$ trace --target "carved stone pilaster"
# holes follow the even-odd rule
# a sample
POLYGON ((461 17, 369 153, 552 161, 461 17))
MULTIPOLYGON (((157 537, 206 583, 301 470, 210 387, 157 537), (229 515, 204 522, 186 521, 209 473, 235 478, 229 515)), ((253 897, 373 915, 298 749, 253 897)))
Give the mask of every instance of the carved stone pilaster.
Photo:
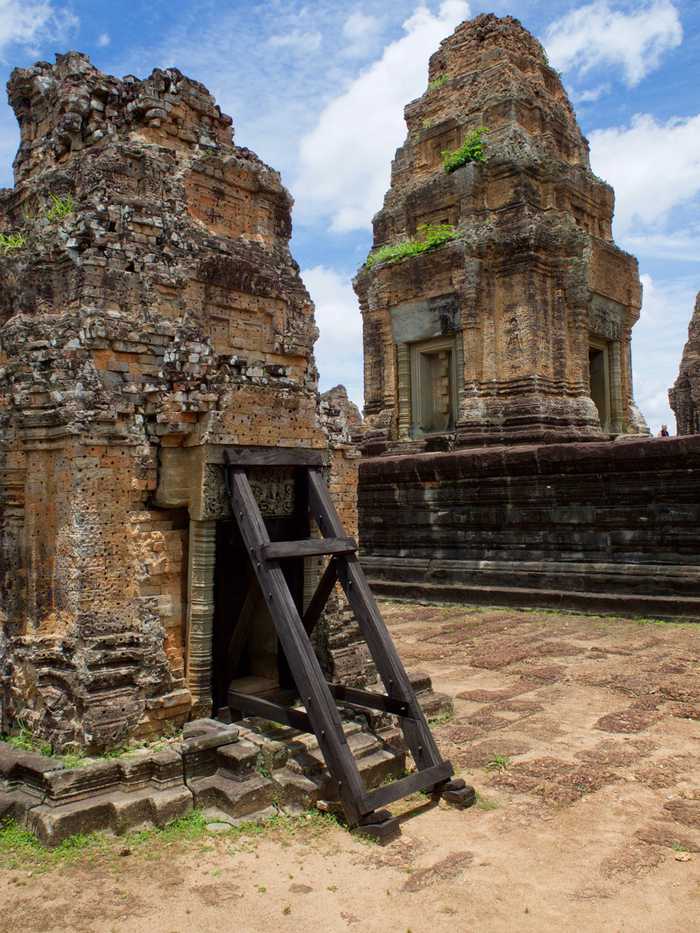
POLYGON ((397 347, 398 400, 398 436, 401 441, 410 438, 411 420, 411 390, 410 367, 410 346, 406 343, 399 343, 397 347))
POLYGON ((216 548, 216 520, 190 521, 188 573, 188 602, 187 625, 186 678, 193 700, 192 717, 209 716, 211 711, 212 641, 214 610, 214 575, 216 548))
POLYGON ((622 379, 622 369, 621 348, 619 340, 610 344, 610 404, 611 408, 610 417, 610 432, 617 434, 622 433, 625 413, 622 379))

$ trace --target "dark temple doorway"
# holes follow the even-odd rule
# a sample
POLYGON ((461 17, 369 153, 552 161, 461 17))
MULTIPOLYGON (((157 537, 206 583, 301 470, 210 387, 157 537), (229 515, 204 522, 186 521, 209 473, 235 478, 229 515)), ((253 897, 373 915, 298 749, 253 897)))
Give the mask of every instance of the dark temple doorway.
POLYGON ((602 430, 608 432, 610 425, 610 397, 608 356, 607 347, 592 345, 589 348, 589 371, 590 395, 597 408, 602 430))
MULTIPOLYGON (((214 713, 227 705, 228 690, 233 685, 237 691, 271 699, 291 697, 296 690, 289 668, 236 523, 231 520, 217 522, 214 585, 215 605, 212 646, 212 694, 214 713)), ((297 481, 294 513, 286 516, 265 516, 266 529, 272 541, 296 540, 308 536, 308 511, 297 481)), ((292 558, 280 562, 282 569, 299 612, 303 612, 304 586, 304 558, 292 558)))

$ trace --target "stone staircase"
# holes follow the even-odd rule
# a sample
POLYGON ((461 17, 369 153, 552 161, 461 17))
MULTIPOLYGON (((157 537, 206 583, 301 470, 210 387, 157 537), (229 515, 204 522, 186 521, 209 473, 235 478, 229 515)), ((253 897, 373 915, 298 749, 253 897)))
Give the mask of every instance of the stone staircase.
MULTIPOLYGON (((162 826, 197 806, 214 820, 236 821, 264 817, 280 810, 293 813, 338 798, 336 785, 328 772, 316 736, 252 718, 233 724, 211 719, 199 719, 185 725, 181 741, 169 742, 165 748, 141 748, 115 759, 88 760, 68 769, 60 759, 18 750, 0 741, 0 818, 12 818, 34 831, 44 844, 55 845, 74 833, 107 830, 119 834, 149 825, 162 826)), ((364 709, 343 712, 343 731, 368 790, 405 773, 407 758, 402 733, 391 716, 364 709)), ((424 712, 430 720, 452 710, 451 698, 434 692, 427 674, 416 673, 409 675, 424 712)))

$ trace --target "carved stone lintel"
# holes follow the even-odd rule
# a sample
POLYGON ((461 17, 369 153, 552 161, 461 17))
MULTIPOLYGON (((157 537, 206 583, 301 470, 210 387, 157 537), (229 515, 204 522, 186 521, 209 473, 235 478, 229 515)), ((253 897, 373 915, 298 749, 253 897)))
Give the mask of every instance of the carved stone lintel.
MULTIPOLYGON (((294 514, 295 502, 294 475, 291 469, 282 467, 253 467, 246 470, 250 485, 262 515, 266 517, 284 517, 294 514)), ((202 486, 202 516, 204 520, 231 519, 230 502, 225 488, 224 467, 214 464, 207 463, 203 465, 202 486)))

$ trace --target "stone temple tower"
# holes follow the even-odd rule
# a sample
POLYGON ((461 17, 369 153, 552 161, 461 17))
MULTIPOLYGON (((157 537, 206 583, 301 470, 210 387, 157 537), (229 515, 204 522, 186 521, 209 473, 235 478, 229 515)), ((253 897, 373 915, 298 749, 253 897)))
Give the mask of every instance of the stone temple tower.
POLYGON ((676 418, 678 435, 685 435, 700 433, 700 293, 698 293, 688 332, 688 340, 685 346, 678 376, 674 385, 669 391, 669 399, 676 418))
MULTIPOLYGON (((246 553, 236 534, 224 488, 223 451, 228 448, 281 448, 322 458, 347 528, 356 527, 356 452, 326 430, 320 408, 313 348, 317 333, 314 310, 289 249, 292 202, 278 175, 249 150, 234 144, 231 118, 223 114, 205 87, 173 69, 155 71, 145 80, 104 75, 84 56, 73 52, 13 73, 7 89, 22 132, 13 189, 0 191, 0 711, 3 730, 22 723, 57 747, 106 748, 217 710, 232 680, 289 686, 289 674, 264 603, 252 591, 246 553), (241 630, 256 632, 244 642, 241 630)), ((265 521, 283 537, 303 537, 309 511, 293 470, 277 467, 249 474, 265 521)), ((336 679, 363 682, 365 649, 338 616, 338 637, 322 626, 318 648, 336 679)), ((289 580, 300 607, 311 592, 318 570, 302 557, 289 565, 289 580)))
POLYGON ((614 191, 591 172, 587 144, 557 73, 550 67, 541 44, 514 19, 484 15, 460 25, 431 58, 427 91, 404 110, 409 134, 392 163, 391 186, 374 221, 374 250, 424 237, 437 227, 446 235, 443 244, 401 259, 374 262, 362 268, 354 282, 364 319, 366 454, 403 449, 438 449, 496 443, 592 440, 647 430, 632 401, 631 330, 639 315, 641 291, 636 260, 615 246, 611 231, 614 191), (446 172, 444 154, 455 153, 479 127, 484 127, 485 159, 446 172))

